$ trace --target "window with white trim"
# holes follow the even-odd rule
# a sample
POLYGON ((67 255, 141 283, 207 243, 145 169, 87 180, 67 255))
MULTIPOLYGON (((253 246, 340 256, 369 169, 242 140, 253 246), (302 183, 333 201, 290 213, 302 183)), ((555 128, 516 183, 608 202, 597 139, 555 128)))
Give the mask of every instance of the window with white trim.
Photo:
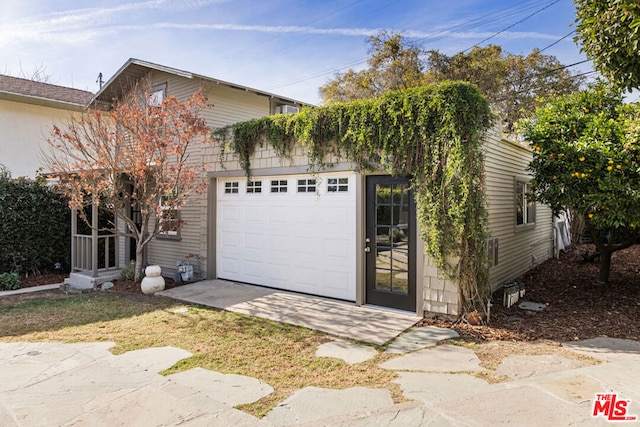
POLYGON ((345 177, 344 178, 340 177, 341 178, 327 178, 327 192, 348 192, 349 188, 349 179, 345 177))
POLYGON ((515 189, 516 225, 518 227, 535 225, 536 215, 536 207, 535 203, 531 198, 531 185, 529 182, 522 180, 516 180, 515 189))
POLYGON ((316 180, 314 179, 298 179, 297 182, 297 192, 300 193, 315 193, 316 191, 316 180))
POLYGON ((180 231, 180 212, 173 202, 174 195, 170 193, 161 196, 160 200, 159 225, 160 233, 157 237, 174 238, 180 238, 179 229, 180 231))
POLYGON ((239 182, 235 181, 231 182, 225 182, 225 188, 224 190, 225 194, 237 194, 239 190, 239 182))
POLYGON ((271 193, 286 193, 287 191, 287 180, 271 180, 271 187, 270 189, 271 193))
POLYGON ((261 193, 262 191, 262 181, 248 181, 247 184, 246 192, 250 194, 261 193))
POLYGON ((152 107, 160 107, 165 98, 166 90, 166 84, 162 84, 151 88, 148 94, 148 105, 152 107))

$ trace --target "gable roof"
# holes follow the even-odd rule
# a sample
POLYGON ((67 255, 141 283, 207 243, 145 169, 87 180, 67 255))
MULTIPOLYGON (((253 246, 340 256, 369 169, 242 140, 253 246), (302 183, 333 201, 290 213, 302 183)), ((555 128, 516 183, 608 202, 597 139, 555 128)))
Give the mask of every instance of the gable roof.
POLYGON ((60 108, 76 107, 85 107, 93 97, 93 93, 87 91, 20 78, 4 75, 0 75, 0 98, 15 101, 31 103, 31 104, 52 106, 60 108))
POLYGON ((133 58, 130 58, 104 85, 95 95, 90 103, 110 104, 114 99, 119 99, 125 89, 148 73, 151 69, 183 77, 189 79, 197 79, 216 84, 223 85, 264 96, 271 98, 278 104, 285 104, 302 106, 310 104, 297 100, 260 90, 217 79, 210 77, 149 62, 133 58))

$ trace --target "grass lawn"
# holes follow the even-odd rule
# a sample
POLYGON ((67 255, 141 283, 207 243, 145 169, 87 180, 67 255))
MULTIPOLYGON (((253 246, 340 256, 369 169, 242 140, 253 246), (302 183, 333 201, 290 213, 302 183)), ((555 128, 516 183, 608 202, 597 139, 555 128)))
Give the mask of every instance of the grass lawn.
POLYGON ((117 345, 111 350, 115 354, 156 346, 175 346, 191 352, 193 356, 180 362, 162 374, 169 374, 197 367, 201 367, 222 373, 231 373, 250 376, 264 381, 274 388, 275 392, 255 403, 239 408, 260 417, 296 390, 306 386, 330 388, 344 388, 358 386, 389 389, 396 401, 402 400, 401 390, 392 381, 397 375, 393 372, 381 369, 376 366, 390 356, 380 354, 370 361, 354 365, 349 365, 337 359, 315 357, 317 346, 334 338, 329 335, 304 328, 219 310, 186 305, 168 299, 131 294, 117 294, 113 293, 67 296, 56 292, 0 298, 0 341, 50 341, 70 343, 81 342, 114 341, 117 345))

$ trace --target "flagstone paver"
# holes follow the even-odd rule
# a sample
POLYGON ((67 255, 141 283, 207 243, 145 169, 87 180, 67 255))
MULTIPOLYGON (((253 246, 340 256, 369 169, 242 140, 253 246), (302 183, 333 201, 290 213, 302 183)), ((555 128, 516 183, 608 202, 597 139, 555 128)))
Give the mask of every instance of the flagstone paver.
POLYGON ((427 326, 423 327, 419 327, 404 333, 391 342, 384 353, 398 354, 402 354, 428 347, 433 346, 444 340, 459 337, 458 333, 454 330, 432 326, 427 326))
POLYGON ((421 350, 390 360, 379 365, 382 369, 411 371, 434 372, 457 372, 480 371, 484 369, 480 367, 480 361, 476 355, 472 350, 457 346, 451 345, 443 345, 435 347, 421 350))
POLYGON ((316 352, 316 357, 328 357, 340 359, 351 365, 363 362, 374 358, 378 353, 376 349, 370 346, 360 345, 343 341, 332 341, 320 345, 316 352))

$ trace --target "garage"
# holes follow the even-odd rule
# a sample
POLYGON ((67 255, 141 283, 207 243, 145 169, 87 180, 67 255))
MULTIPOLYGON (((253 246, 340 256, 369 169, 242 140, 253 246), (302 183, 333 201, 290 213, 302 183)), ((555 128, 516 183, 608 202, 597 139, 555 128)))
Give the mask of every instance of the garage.
POLYGON ((352 172, 254 177, 250 183, 243 177, 217 179, 216 257, 217 277, 224 279, 351 301, 356 300, 356 174, 352 172))

